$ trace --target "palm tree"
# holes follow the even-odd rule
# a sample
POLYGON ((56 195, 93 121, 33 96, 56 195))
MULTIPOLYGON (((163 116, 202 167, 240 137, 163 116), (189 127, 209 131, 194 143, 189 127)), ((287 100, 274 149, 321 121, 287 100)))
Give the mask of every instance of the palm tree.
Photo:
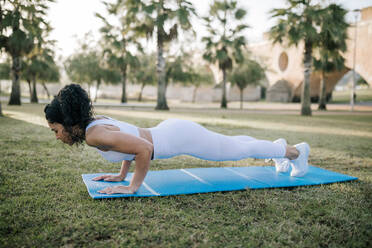
MULTIPOLYGON (((23 66, 22 77, 28 82, 30 90, 30 100, 33 104, 38 102, 37 89, 36 85, 38 80, 45 82, 45 81, 58 82, 60 76, 59 69, 54 60, 55 55, 53 49, 46 45, 53 45, 55 42, 48 42, 39 47, 35 47, 32 52, 25 57, 27 58, 23 66)), ((45 83, 43 88, 46 88, 45 83)))
POLYGON ((97 101, 99 86, 100 88, 101 83, 110 84, 115 84, 115 85, 120 83, 122 79, 120 72, 117 69, 107 66, 107 64, 102 64, 104 65, 99 65, 100 67, 101 75, 100 80, 96 80, 96 92, 94 100, 95 103, 97 101))
POLYGON ((93 83, 96 81, 100 82, 102 77, 101 72, 101 68, 99 68, 99 59, 100 59, 94 51, 85 52, 77 53, 72 55, 66 60, 64 64, 66 72, 69 78, 75 83, 82 84, 86 83, 88 86, 88 94, 90 94, 90 90, 93 83))
POLYGON ((241 48, 246 44, 245 37, 241 34, 248 26, 244 24, 243 20, 246 15, 246 10, 237 7, 237 1, 233 0, 225 0, 223 1, 214 1, 210 7, 209 16, 203 18, 206 22, 207 31, 209 32, 209 36, 203 37, 202 41, 206 43, 206 51, 203 55, 204 59, 213 64, 217 62, 220 70, 221 70, 223 75, 222 88, 221 108, 227 108, 226 89, 227 71, 233 69, 234 62, 239 63, 243 61, 243 56, 241 48))
POLYGON ((101 50, 97 44, 93 44, 89 40, 87 43, 87 39, 89 39, 89 33, 85 35, 84 41, 79 41, 80 45, 80 52, 73 54, 66 60, 64 64, 66 73, 73 82, 80 84, 86 83, 88 86, 88 94, 90 94, 90 90, 92 85, 96 82, 96 93, 93 100, 94 102, 97 100, 97 96, 99 88, 102 83, 119 83, 121 79, 121 75, 115 66, 111 66, 110 61, 107 62, 108 56, 106 56, 106 52, 101 50))
POLYGON ((182 55, 174 56, 168 56, 166 62, 166 67, 165 80, 166 84, 165 87, 168 87, 169 83, 184 83, 184 84, 191 81, 191 77, 192 77, 190 70, 188 70, 187 65, 184 60, 184 54, 180 54, 182 55))
POLYGON ((181 48, 181 54, 175 57, 168 57, 166 65, 166 85, 167 87, 169 82, 174 83, 179 83, 185 86, 189 86, 190 85, 194 86, 192 97, 192 102, 194 103, 196 98, 196 94, 198 89, 201 85, 214 84, 213 74, 207 66, 195 63, 191 52, 189 53, 185 52, 181 48))
POLYGON ((277 25, 272 27, 270 31, 270 37, 273 41, 273 43, 283 43, 284 40, 288 41, 288 45, 297 45, 301 42, 304 42, 304 79, 301 97, 301 115, 311 115, 310 88, 310 79, 312 64, 313 49, 316 48, 319 41, 319 35, 320 25, 322 22, 322 10, 320 5, 311 5, 311 0, 287 0, 289 6, 288 8, 274 9, 271 12, 273 17, 279 17, 277 25))
POLYGON ((318 110, 326 110, 326 73, 328 73, 336 70, 340 70, 344 68, 344 59, 342 55, 347 49, 346 43, 347 35, 347 29, 349 25, 345 20, 345 16, 347 11, 338 5, 332 4, 323 9, 320 37, 319 48, 319 58, 313 58, 314 69, 321 72, 321 78, 319 100, 318 110))
MULTIPOLYGON (((64 67, 67 74, 71 81, 78 84, 82 84, 87 83, 89 86, 92 82, 90 73, 92 72, 90 70, 92 63, 91 59, 86 53, 82 52, 80 53, 75 53, 68 57, 64 63, 64 67)), ((90 94, 90 90, 88 90, 88 94, 90 94)))
POLYGON ((191 61, 191 57, 190 57, 187 62, 186 66, 186 70, 189 75, 189 80, 188 80, 182 83, 185 85, 190 85, 194 87, 192 95, 192 103, 195 103, 198 89, 203 85, 212 85, 215 83, 213 73, 207 64, 197 64, 193 62, 195 61, 191 61))
POLYGON ((165 45, 176 39, 181 30, 189 31, 193 29, 190 20, 191 15, 196 15, 193 5, 189 1, 171 0, 160 0, 136 1, 126 0, 128 1, 123 1, 127 8, 133 20, 137 23, 135 30, 140 34, 144 35, 149 39, 155 32, 157 44, 157 64, 158 88, 156 109, 161 110, 169 110, 166 99, 166 59, 164 55, 165 45), (166 26, 170 26, 169 31, 166 31, 166 26))
POLYGON ((150 54, 148 55, 144 54, 140 56, 139 57, 139 63, 134 69, 132 73, 130 73, 130 78, 134 84, 140 84, 140 93, 139 91, 138 101, 142 101, 142 99, 143 91, 146 85, 155 85, 156 83, 156 66, 154 62, 155 58, 155 54, 150 54))
POLYGON ((245 59, 241 66, 234 68, 229 76, 229 79, 232 83, 237 85, 240 91, 240 109, 243 109, 243 92, 245 88, 249 85, 257 86, 261 80, 265 77, 264 69, 260 65, 260 64, 255 61, 251 59, 245 58, 245 59))
POLYGON ((214 81, 213 73, 209 67, 205 65, 204 65, 192 68, 191 73, 192 73, 191 80, 189 83, 194 86, 192 98, 192 103, 195 103, 198 89, 203 85, 211 85, 215 82, 214 81))
POLYGON ((20 74, 22 57, 32 51, 36 40, 42 40, 42 29, 49 29, 49 24, 45 21, 46 11, 48 8, 47 2, 53 2, 53 0, 29 0, 25 1, 17 0, 13 1, 3 0, 0 7, 0 49, 4 48, 7 53, 9 54, 12 59, 12 90, 8 105, 21 105, 20 74), (4 10, 1 6, 5 6, 4 10))
POLYGON ((132 15, 131 14, 128 9, 127 3, 138 5, 135 1, 123 1, 117 0, 117 3, 111 3, 103 2, 105 3, 108 14, 117 17, 120 23, 120 26, 111 25, 109 21, 100 14, 96 12, 96 16, 103 21, 104 25, 100 30, 102 37, 102 43, 104 47, 104 52, 108 63, 115 68, 117 68, 121 73, 122 90, 121 103, 127 103, 126 88, 126 83, 128 76, 128 70, 132 67, 138 65, 138 60, 133 51, 133 47, 142 53, 142 46, 138 41, 139 37, 138 33, 134 31, 137 17, 132 15))
POLYGON ((41 74, 39 79, 42 86, 47 94, 49 100, 51 96, 49 91, 46 85, 46 83, 50 84, 51 83, 58 83, 60 80, 60 68, 55 62, 53 58, 54 58, 54 56, 52 57, 47 58, 45 68, 41 74))

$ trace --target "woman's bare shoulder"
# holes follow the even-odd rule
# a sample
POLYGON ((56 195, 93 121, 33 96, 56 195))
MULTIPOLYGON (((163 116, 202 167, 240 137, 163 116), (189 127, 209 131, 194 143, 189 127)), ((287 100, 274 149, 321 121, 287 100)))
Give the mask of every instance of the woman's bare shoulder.
POLYGON ((87 144, 91 146, 98 146, 100 145, 107 140, 107 137, 114 132, 120 131, 120 128, 117 127, 112 125, 107 124, 103 124, 101 125, 96 125, 91 127, 86 131, 85 138, 87 144))
POLYGON ((86 133, 85 135, 85 139, 86 143, 90 146, 98 146, 100 142, 99 142, 101 137, 102 137, 107 130, 103 125, 96 125, 94 126, 89 128, 86 133))

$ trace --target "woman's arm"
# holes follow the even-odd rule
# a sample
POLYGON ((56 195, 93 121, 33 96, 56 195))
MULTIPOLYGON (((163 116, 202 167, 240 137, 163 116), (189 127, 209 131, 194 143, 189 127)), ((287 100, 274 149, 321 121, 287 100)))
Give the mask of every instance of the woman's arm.
POLYGON ((152 152, 152 144, 150 149, 150 147, 149 147, 137 155, 135 159, 136 163, 135 170, 133 177, 129 186, 133 192, 133 193, 136 192, 143 182, 146 175, 148 171, 150 164, 152 152))
MULTIPOLYGON (((148 171, 151 159, 153 149, 153 145, 145 139, 128 134, 117 131, 113 131, 108 129, 103 126, 95 126, 90 128, 86 135, 86 143, 91 146, 96 146, 94 147, 102 146, 110 150, 130 154, 134 154, 136 163, 135 170, 133 177, 129 186, 117 186, 104 189, 99 192, 103 193, 111 194, 114 193, 132 193, 136 192, 143 182, 146 175, 148 171)), ((127 172, 125 166, 121 172, 127 172)))
POLYGON ((120 172, 116 175, 104 175, 93 178, 92 180, 97 181, 101 180, 108 181, 123 181, 126 177, 130 167, 132 161, 123 160, 120 172))
POLYGON ((126 177, 129 170, 130 166, 132 162, 133 161, 124 160, 122 163, 121 169, 119 175, 124 179, 122 179, 123 181, 126 177))

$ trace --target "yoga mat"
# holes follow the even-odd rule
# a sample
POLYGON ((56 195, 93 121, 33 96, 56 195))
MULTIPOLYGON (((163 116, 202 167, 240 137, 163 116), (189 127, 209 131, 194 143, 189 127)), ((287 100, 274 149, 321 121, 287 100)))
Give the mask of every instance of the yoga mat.
POLYGON ((149 171, 143 183, 139 189, 135 194, 110 194, 112 195, 98 193, 99 190, 108 187, 120 185, 128 186, 134 173, 128 173, 126 181, 118 182, 92 181, 92 178, 109 173, 83 174, 82 177, 90 196, 95 199, 106 198, 129 197, 138 197, 161 196, 187 194, 227 191, 250 189, 257 189, 283 187, 291 187, 317 185, 355 180, 358 178, 330 171, 313 166, 309 166, 309 172, 303 177, 291 177, 289 172, 285 173, 277 173, 274 166, 256 167, 251 166, 249 167, 224 167, 180 169, 153 171, 149 171))

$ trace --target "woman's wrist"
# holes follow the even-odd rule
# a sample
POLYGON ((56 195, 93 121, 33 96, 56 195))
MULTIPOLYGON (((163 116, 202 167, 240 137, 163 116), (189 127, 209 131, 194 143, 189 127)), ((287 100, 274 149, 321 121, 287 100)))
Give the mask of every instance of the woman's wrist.
POLYGON ((136 187, 129 185, 128 188, 131 193, 135 193, 138 189, 138 187, 136 187))
POLYGON ((126 178, 126 174, 119 173, 118 176, 122 181, 126 178))
POLYGON ((125 159, 122 163, 121 169, 119 173, 119 176, 122 177, 122 181, 123 180, 125 179, 129 169, 131 162, 129 161, 125 161, 125 159))

